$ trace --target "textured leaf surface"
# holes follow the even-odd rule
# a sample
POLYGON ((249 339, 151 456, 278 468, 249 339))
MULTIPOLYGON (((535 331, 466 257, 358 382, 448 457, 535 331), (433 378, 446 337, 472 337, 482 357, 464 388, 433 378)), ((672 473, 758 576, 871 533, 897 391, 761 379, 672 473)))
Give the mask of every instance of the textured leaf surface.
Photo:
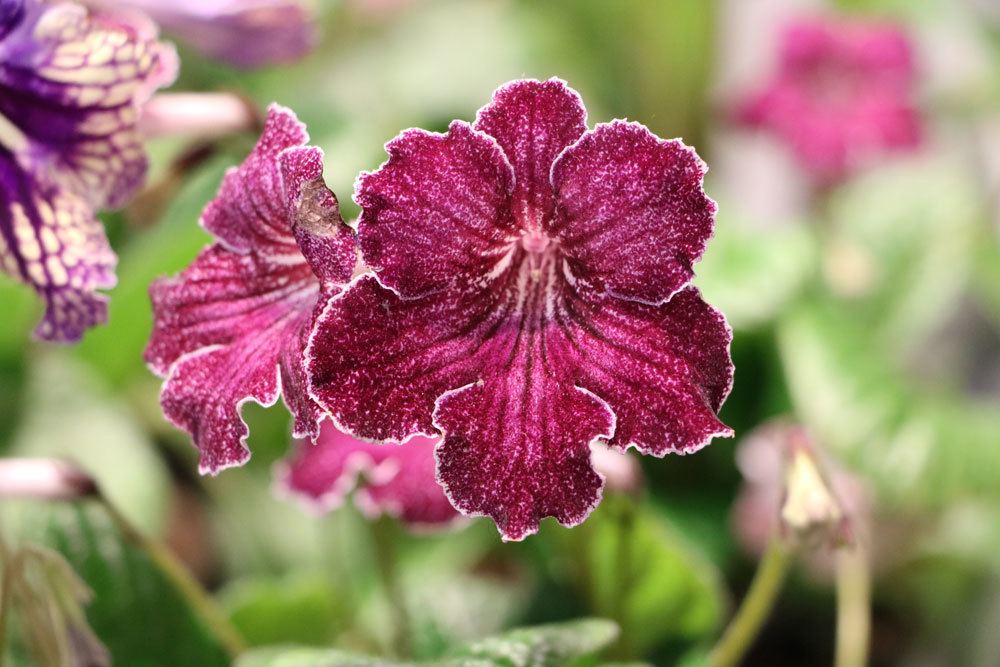
POLYGON ((592 610, 599 615, 615 618, 622 628, 623 642, 641 654, 663 640, 694 640, 705 636, 718 626, 723 609, 724 592, 720 575, 711 563, 692 548, 662 519, 646 508, 629 507, 630 500, 612 495, 587 523, 563 535, 563 555, 579 587, 590 597, 592 610))
POLYGON ((201 667, 222 667, 230 664, 227 655, 177 592, 145 554, 124 540, 98 507, 61 508, 53 514, 48 530, 48 540, 54 549, 62 553, 93 592, 93 600, 87 611, 87 618, 98 637, 104 642, 111 654, 113 664, 134 667, 159 667, 163 665, 189 665, 201 667))

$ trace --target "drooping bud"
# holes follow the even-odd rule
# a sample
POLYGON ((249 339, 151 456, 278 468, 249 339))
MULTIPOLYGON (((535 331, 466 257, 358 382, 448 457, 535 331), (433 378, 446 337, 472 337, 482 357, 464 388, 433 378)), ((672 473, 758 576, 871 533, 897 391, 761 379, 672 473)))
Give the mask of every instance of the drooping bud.
POLYGON ((821 470, 816 452, 810 445, 805 431, 794 426, 788 433, 785 467, 785 495, 780 511, 781 528, 806 543, 825 542, 838 546, 852 541, 846 513, 821 470))
POLYGON ((99 493, 96 481, 80 468, 67 461, 56 459, 0 458, 0 498, 30 498, 46 500, 73 500, 95 496, 99 493))

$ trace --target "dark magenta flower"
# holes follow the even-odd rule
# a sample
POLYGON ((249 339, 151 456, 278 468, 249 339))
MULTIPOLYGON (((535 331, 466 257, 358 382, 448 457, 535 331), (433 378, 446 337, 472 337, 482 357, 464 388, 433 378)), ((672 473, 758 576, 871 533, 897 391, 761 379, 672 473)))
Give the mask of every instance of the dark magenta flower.
POLYGON ((166 416, 173 423, 191 434, 199 451, 201 472, 213 473, 245 462, 250 456, 245 444, 248 430, 240 415, 241 406, 250 399, 268 407, 281 395, 294 417, 294 436, 316 438, 320 412, 307 393, 301 353, 320 292, 348 282, 357 263, 353 232, 343 223, 335 197, 322 182, 322 151, 307 146, 307 131, 291 111, 273 105, 269 111, 262 137, 242 165, 228 172, 216 198, 205 208, 201 223, 217 240, 176 277, 157 281, 150 289, 154 313, 154 330, 144 358, 154 372, 166 378, 160 399, 166 416))
POLYGON ((34 288, 46 302, 46 313, 35 334, 42 339, 66 342, 77 341, 86 329, 107 320, 106 298, 94 291, 114 286, 116 258, 93 211, 123 204, 144 179, 147 163, 136 124, 140 105, 156 87, 173 80, 172 51, 149 34, 88 15, 82 7, 69 3, 45 4, 36 0, 0 0, 0 269, 34 288))
POLYGON ((240 68, 247 69, 294 61, 306 55, 312 48, 316 39, 313 13, 303 0, 84 0, 89 4, 110 12, 139 11, 146 14, 172 36, 176 36, 207 56, 240 68))
POLYGON ((465 514, 492 516, 506 539, 520 539, 536 531, 541 517, 553 516, 566 526, 581 522, 599 501, 603 482, 591 465, 589 443, 597 439, 657 456, 698 451, 714 437, 733 433, 716 415, 731 387, 730 328, 689 283, 713 229, 715 206, 701 188, 706 165, 679 140, 662 141, 637 122, 613 121, 588 130, 581 98, 560 80, 516 81, 500 88, 472 125, 456 120, 445 135, 410 129, 387 144, 388 162, 358 179, 355 199, 362 208, 358 231, 364 261, 374 270, 328 301, 317 321, 306 354, 312 395, 346 431, 365 439, 402 441, 414 434, 443 438, 437 448, 438 476, 453 504, 465 514))
POLYGON ((820 182, 835 182, 888 152, 913 149, 921 143, 923 133, 922 120, 915 103, 916 70, 910 41, 901 28, 893 24, 826 19, 806 20, 789 25, 781 37, 776 71, 765 87, 742 101, 737 116, 744 124, 765 129, 780 137, 820 182))
POLYGON ((353 491, 355 503, 367 517, 374 518, 386 513, 415 528, 430 528, 450 525, 460 516, 450 503, 436 479, 434 453, 436 440, 418 436, 401 445, 365 443, 341 432, 328 422, 323 424, 318 441, 298 440, 293 457, 278 466, 276 473, 279 492, 300 500, 308 509, 318 512, 328 511, 341 506, 348 495, 353 491))

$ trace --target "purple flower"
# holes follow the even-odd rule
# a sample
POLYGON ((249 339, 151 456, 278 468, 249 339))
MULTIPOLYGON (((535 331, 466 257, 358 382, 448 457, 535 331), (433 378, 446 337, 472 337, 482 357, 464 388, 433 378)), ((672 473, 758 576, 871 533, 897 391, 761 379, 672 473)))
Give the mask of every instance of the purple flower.
POLYGON ((331 298, 319 315, 306 354, 312 396, 349 433, 366 439, 402 441, 416 433, 443 438, 437 448, 438 476, 453 504, 465 514, 492 516, 505 539, 518 540, 536 531, 541 517, 553 516, 566 526, 580 523, 600 500, 603 481, 591 464, 589 442, 602 439, 620 450, 632 446, 652 456, 698 451, 714 437, 733 433, 716 415, 731 387, 730 330, 721 314, 703 301, 689 281, 713 229, 715 206, 701 188, 706 165, 679 140, 662 141, 637 122, 613 121, 587 131, 583 103, 561 80, 515 81, 500 88, 472 125, 456 120, 445 135, 410 129, 387 144, 388 162, 358 179, 355 199, 362 208, 358 232, 363 259, 375 272, 357 277, 347 290, 331 298))
POLYGON ((855 22, 818 19, 801 21, 788 26, 782 36, 777 68, 768 84, 741 103, 737 117, 743 124, 768 130, 784 141, 819 182, 828 183, 839 180, 887 152, 915 149, 922 141, 923 123, 914 101, 916 73, 911 43, 900 27, 885 23, 855 22))
POLYGON ((209 57, 246 69, 294 61, 305 55, 312 49, 316 39, 312 13, 302 0, 85 0, 89 4, 110 12, 139 11, 149 16, 167 32, 180 38, 209 57))
POLYGON ((166 378, 160 400, 166 416, 173 423, 191 434, 199 451, 201 472, 212 473, 244 463, 250 454, 244 443, 249 432, 239 413, 242 404, 250 400, 269 406, 281 395, 294 417, 294 436, 315 438, 319 433, 320 411, 307 394, 301 353, 320 292, 347 283, 357 262, 353 234, 340 217, 337 200, 322 182, 322 151, 307 146, 307 131, 291 111, 273 105, 258 144, 240 167, 228 172, 216 198, 207 205, 200 222, 218 240, 202 252, 190 266, 174 278, 158 280, 150 289, 154 313, 154 330, 144 358, 154 372, 166 378))
POLYGON ((93 210, 122 205, 144 179, 147 161, 136 125, 140 105, 156 87, 173 80, 172 51, 149 34, 90 15, 81 7, 72 3, 44 4, 36 0, 0 0, 0 269, 34 288, 46 302, 46 313, 35 335, 48 340, 67 342, 77 341, 86 329, 107 320, 106 298, 94 290, 113 287, 116 260, 93 210))
POLYGON ((310 510, 321 512, 340 507, 348 494, 355 490, 355 504, 371 519, 384 514, 393 515, 412 528, 433 528, 451 525, 460 516, 452 506, 435 478, 434 439, 418 436, 401 445, 373 444, 360 441, 339 431, 329 423, 325 423, 315 444, 306 440, 297 441, 294 456, 279 465, 276 471, 279 491, 300 500, 310 510))

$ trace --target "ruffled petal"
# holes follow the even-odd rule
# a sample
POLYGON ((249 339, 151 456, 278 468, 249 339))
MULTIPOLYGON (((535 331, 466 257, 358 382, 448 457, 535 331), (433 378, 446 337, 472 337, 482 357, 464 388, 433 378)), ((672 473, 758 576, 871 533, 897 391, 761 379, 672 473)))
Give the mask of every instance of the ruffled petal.
POLYGON ((248 431, 240 416, 240 407, 248 400, 271 406, 283 390, 290 407, 297 409, 296 431, 314 433, 317 414, 308 399, 301 372, 294 367, 302 364, 302 330, 309 325, 319 286, 305 263, 291 264, 275 262, 254 254, 240 255, 216 245, 205 250, 179 277, 156 281, 150 289, 154 312, 154 330, 145 357, 153 371, 166 376, 161 401, 168 420, 191 434, 201 455, 200 469, 213 473, 245 462, 249 456, 245 443, 248 431))
POLYGON ((578 361, 578 383, 606 401, 617 416, 617 429, 609 444, 622 449, 633 446, 645 454, 691 453, 707 445, 714 436, 730 437, 733 431, 718 419, 717 414, 729 392, 733 381, 733 366, 729 352, 731 331, 723 315, 703 301, 695 287, 684 288, 665 304, 653 306, 611 298, 600 300, 577 299, 567 302, 564 327, 570 331, 578 361))
POLYGON ((416 433, 446 435, 439 450, 440 476, 453 503, 464 513, 492 516, 506 539, 520 539, 536 530, 541 517, 554 516, 569 526, 583 519, 600 498, 601 479, 590 466, 589 442, 612 435, 614 416, 602 400, 574 385, 575 352, 563 329, 552 317, 568 296, 553 254, 542 258, 519 250, 496 280, 493 290, 451 291, 418 299, 401 299, 370 276, 363 276, 343 294, 331 300, 318 318, 306 356, 313 396, 344 428, 361 437, 397 441, 416 433))
POLYGON ((299 499, 311 510, 323 512, 340 507, 351 492, 355 491, 355 501, 361 510, 373 518, 383 514, 393 515, 412 527, 437 527, 451 524, 460 516, 448 500, 436 478, 434 451, 436 440, 423 437, 412 438, 403 445, 377 445, 356 440, 326 422, 315 444, 305 441, 297 441, 294 456, 278 465, 276 472, 279 491, 299 499))
POLYGON ((144 179, 147 162, 137 127, 138 103, 150 93, 149 83, 165 84, 161 58, 169 58, 170 49, 155 40, 155 35, 142 34, 128 26, 106 22, 88 15, 84 8, 70 3, 49 4, 28 0, 20 22, 0 42, 0 114, 8 120, 17 136, 10 147, 25 168, 85 198, 95 207, 115 207, 124 203, 144 179))
POLYGON ((301 253, 293 235, 289 216, 291 200, 284 192, 278 156, 286 149, 302 146, 309 140, 307 130, 291 110, 273 104, 269 109, 263 133, 253 150, 240 166, 229 170, 215 199, 209 203, 202 215, 201 225, 230 250, 241 253, 252 252, 272 256, 282 256, 301 262, 301 253))
POLYGON ((107 299, 94 291, 113 287, 116 281, 114 270, 117 260, 107 241, 103 228, 85 201, 75 195, 39 182, 16 164, 12 155, 0 148, 0 268, 9 275, 33 287, 46 302, 46 312, 34 335, 42 339, 58 342, 77 342, 88 328, 105 322, 107 318, 107 299))
POLYGON ((513 167, 516 178, 512 206, 515 217, 525 229, 536 230, 552 215, 554 200, 550 173, 554 160, 568 146, 575 142, 586 130, 586 111, 579 95, 561 80, 554 78, 543 82, 535 80, 517 80, 500 87, 494 94, 491 102, 478 113, 475 127, 496 139, 513 167))
POLYGON ((512 169, 495 141, 462 121, 454 121, 444 136, 415 129, 405 131, 385 146, 390 158, 377 171, 360 175, 354 200, 363 208, 359 224, 360 245, 365 262, 374 269, 382 283, 406 298, 421 296, 453 283, 461 284, 488 275, 506 254, 506 246, 520 235, 510 213, 510 194, 514 181, 512 169))
POLYGON ((652 304, 663 302, 693 279, 693 264, 700 258, 713 231, 716 206, 703 190, 702 183, 706 168, 695 152, 678 140, 662 141, 639 123, 619 121, 597 126, 564 152, 551 169, 557 200, 557 212, 547 232, 559 242, 568 259, 571 275, 600 292, 652 304))
POLYGON ((191 433, 201 456, 201 471, 213 473, 244 462, 250 456, 245 444, 248 430, 240 415, 241 405, 249 400, 271 406, 281 393, 294 418, 294 436, 316 438, 322 413, 310 397, 303 362, 304 347, 321 292, 331 293, 350 278, 356 262, 352 230, 343 223, 335 198, 322 181, 322 152, 298 145, 308 139, 304 127, 289 110, 272 105, 259 143, 243 164, 228 174, 217 198, 208 205, 204 218, 208 228, 226 240, 209 247, 177 277, 158 281, 150 288, 154 312, 154 330, 144 358, 155 373, 166 376, 161 401, 168 420, 191 433))
POLYGON ((549 375, 542 346, 521 350, 516 362, 504 374, 446 393, 439 401, 434 416, 436 425, 446 434, 438 454, 441 480, 451 501, 465 514, 491 516, 505 540, 518 540, 537 532, 541 518, 551 516, 567 527, 581 523, 599 502, 604 481, 591 466, 589 442, 611 435, 614 430, 614 416, 602 399, 549 375))
POLYGON ((346 429, 369 440, 399 442, 416 433, 435 434, 431 418, 435 401, 445 391, 478 379, 477 361, 472 356, 497 324, 497 317, 489 312, 494 302, 487 296, 449 294, 447 299, 431 297, 404 300, 383 286, 370 273, 361 276, 344 292, 332 298, 317 317, 306 353, 306 364, 312 395, 346 429))

